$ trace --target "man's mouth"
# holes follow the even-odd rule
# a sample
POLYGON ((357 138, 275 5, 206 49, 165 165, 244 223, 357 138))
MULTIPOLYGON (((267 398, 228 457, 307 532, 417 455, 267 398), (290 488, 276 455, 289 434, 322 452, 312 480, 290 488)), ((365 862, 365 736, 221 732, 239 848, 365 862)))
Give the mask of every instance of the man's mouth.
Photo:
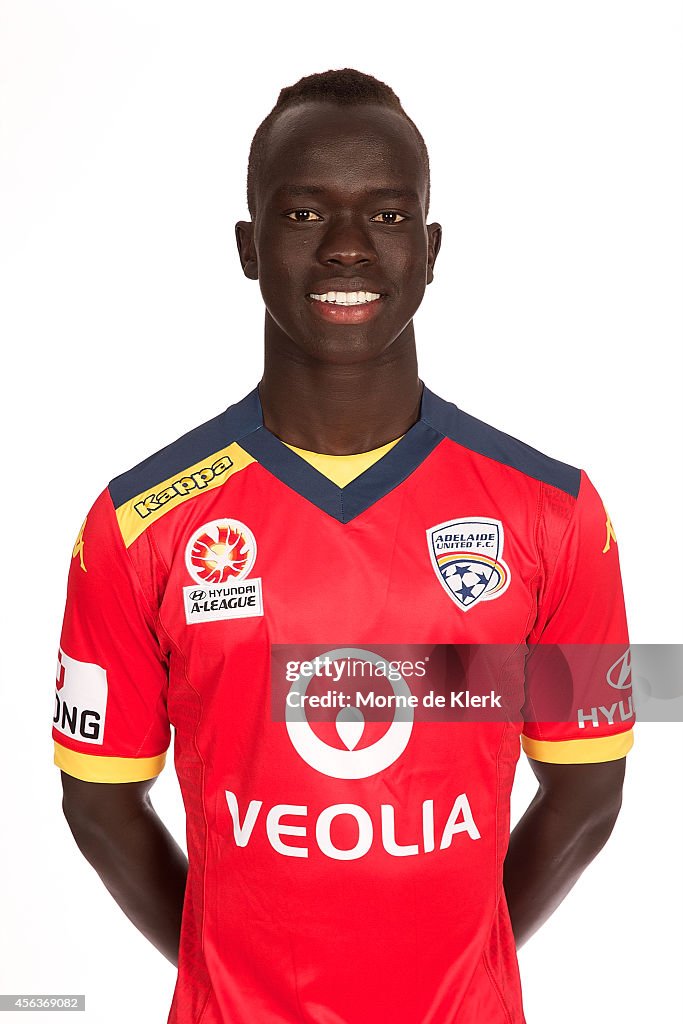
POLYGON ((359 324, 364 323, 375 317, 383 305, 386 296, 380 293, 365 291, 339 291, 335 290, 322 293, 310 293, 306 296, 315 314, 321 319, 329 323, 344 324, 359 324))
POLYGON ((360 305, 378 300, 382 297, 380 293, 369 292, 365 291, 329 291, 329 292, 318 294, 311 293, 308 297, 314 301, 347 306, 360 305))

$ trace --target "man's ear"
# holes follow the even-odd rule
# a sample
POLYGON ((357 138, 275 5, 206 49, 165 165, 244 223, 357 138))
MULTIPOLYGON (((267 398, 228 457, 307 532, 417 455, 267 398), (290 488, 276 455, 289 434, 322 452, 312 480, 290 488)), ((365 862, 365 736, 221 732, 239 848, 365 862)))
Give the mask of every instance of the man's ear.
POLYGON ((243 271, 246 277, 253 280, 258 280, 258 272, 257 259, 253 236, 254 229, 254 225, 252 221, 238 221, 235 226, 235 232, 237 245, 239 256, 243 271))
POLYGON ((427 225, 428 241, 428 255, 427 284, 432 283, 434 275, 433 272, 436 259, 440 249, 442 236, 442 230, 441 225, 437 223, 427 225))

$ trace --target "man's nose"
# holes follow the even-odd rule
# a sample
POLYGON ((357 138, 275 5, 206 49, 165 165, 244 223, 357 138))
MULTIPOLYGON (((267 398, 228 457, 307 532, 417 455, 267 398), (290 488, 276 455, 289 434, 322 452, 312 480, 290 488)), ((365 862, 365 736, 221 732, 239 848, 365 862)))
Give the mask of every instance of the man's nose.
POLYGON ((371 264, 377 260, 377 253, 367 233, 357 222, 345 221, 339 221, 330 226, 317 252, 319 262, 328 265, 351 266, 371 264))

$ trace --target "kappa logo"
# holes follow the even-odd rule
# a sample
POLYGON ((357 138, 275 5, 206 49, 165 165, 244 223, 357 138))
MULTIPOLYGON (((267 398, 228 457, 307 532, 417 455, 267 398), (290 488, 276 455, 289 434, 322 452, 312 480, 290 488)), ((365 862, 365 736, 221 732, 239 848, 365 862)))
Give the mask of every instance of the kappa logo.
POLYGON ((263 615, 261 579, 250 578, 243 583, 254 565, 257 549, 254 534, 244 523, 236 519, 226 518, 212 521, 196 529, 186 545, 185 560, 187 571, 200 589, 193 585, 183 587, 186 620, 188 624, 235 618, 244 618, 263 615))
POLYGON ((214 481, 216 477, 225 473, 233 467, 233 462, 227 455, 223 455, 210 466, 205 466, 189 475, 185 475, 172 482, 169 486, 158 492, 151 492, 134 505, 135 512, 143 519, 156 512, 163 507, 170 501, 186 497, 189 492, 206 488, 214 481))
MULTIPOLYGON (((413 728, 414 710, 411 706, 394 707, 394 716, 387 731, 373 744, 357 749, 364 730, 365 723, 361 709, 354 707, 341 707, 335 722, 338 735, 345 749, 334 747, 324 742, 313 730, 302 707, 293 707, 290 701, 286 699, 286 726, 292 744, 303 760, 318 772, 337 779, 361 779, 374 775, 386 769, 398 759, 406 748, 413 728)), ((351 658, 388 667, 384 658, 370 651, 353 648, 340 648, 327 653, 325 657, 332 662, 351 658)), ((294 681, 288 693, 298 693, 301 706, 312 676, 301 673, 294 681)), ((410 697, 411 691, 403 678, 396 679, 387 674, 386 678, 396 696, 410 697)))
POLYGON ((498 598, 505 592, 510 582, 510 570, 502 558, 504 542, 504 528, 500 520, 481 517, 466 517, 439 524, 427 530, 427 539, 431 561, 437 577, 448 595, 461 610, 467 611, 477 603, 498 598))
POLYGON ((609 515, 603 505, 603 507, 606 517, 605 527, 606 531, 606 539, 605 544, 602 550, 603 554, 608 552, 611 547, 611 542, 617 543, 614 529, 609 515))
POLYGON ((81 569, 85 572, 87 571, 84 561, 84 532, 87 520, 87 515, 82 524, 74 545, 72 553, 72 558, 79 557, 81 569))

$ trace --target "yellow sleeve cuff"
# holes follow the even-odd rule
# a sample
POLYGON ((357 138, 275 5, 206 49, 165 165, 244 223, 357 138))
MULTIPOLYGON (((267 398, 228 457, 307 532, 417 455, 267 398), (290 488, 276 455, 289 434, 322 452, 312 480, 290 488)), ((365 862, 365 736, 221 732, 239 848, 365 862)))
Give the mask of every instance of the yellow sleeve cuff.
POLYGON ((54 741, 54 763, 62 770, 68 774, 83 781, 103 783, 120 783, 142 781, 158 776, 164 768, 167 752, 151 757, 139 758, 92 755, 74 751, 54 741))
POLYGON ((522 733, 521 738, 522 748, 530 758, 544 762, 561 764, 606 762, 624 757, 632 747, 634 742, 633 729, 611 736, 561 741, 543 741, 530 738, 522 733))

